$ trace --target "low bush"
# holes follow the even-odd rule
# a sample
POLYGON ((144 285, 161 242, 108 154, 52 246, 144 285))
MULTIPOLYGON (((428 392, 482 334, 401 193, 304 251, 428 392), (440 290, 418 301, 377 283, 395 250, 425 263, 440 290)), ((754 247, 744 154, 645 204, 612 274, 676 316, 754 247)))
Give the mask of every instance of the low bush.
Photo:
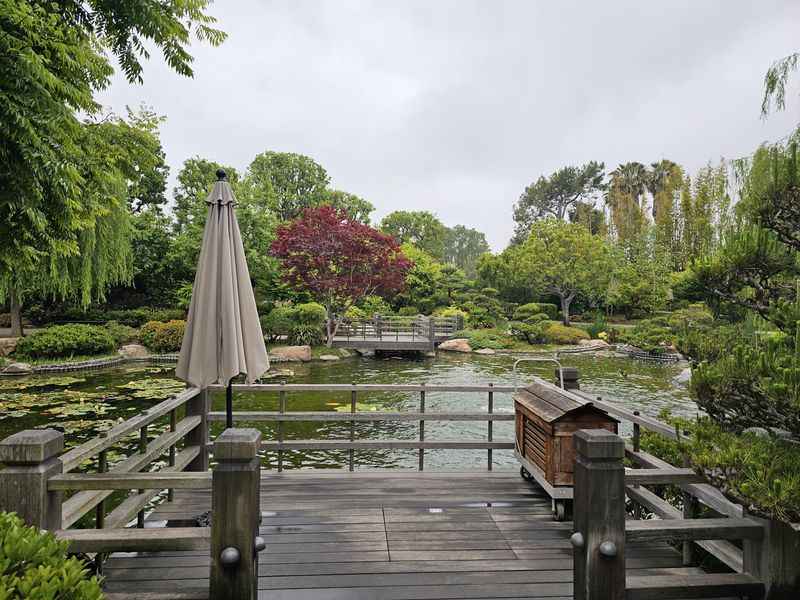
POLYGON ((0 513, 0 598, 6 600, 101 600, 103 595, 100 583, 96 577, 89 578, 85 565, 76 557, 67 557, 68 542, 60 542, 50 533, 26 526, 18 516, 12 513, 0 513))
POLYGON ((169 353, 181 351, 180 350, 186 326, 186 322, 182 320, 172 320, 165 323, 158 321, 151 321, 145 324, 141 329, 139 335, 140 341, 147 347, 154 352, 159 353, 169 353))
POLYGON ((110 321, 133 327, 140 327, 148 321, 161 321, 180 320, 185 318, 186 314, 185 310, 178 308, 152 308, 144 307, 129 309, 108 309, 100 307, 90 307, 84 310, 76 307, 52 307, 40 305, 32 305, 25 312, 35 324, 44 324, 56 322, 103 323, 110 321))
POLYGON ((263 335, 268 342, 273 343, 282 337, 287 337, 289 342, 301 345, 315 345, 322 339, 327 316, 327 312, 322 305, 313 302, 295 305, 281 305, 274 308, 260 319, 263 335))
POLYGON ((517 321, 525 321, 532 316, 543 312, 547 317, 549 319, 553 320, 557 318, 559 309, 555 304, 545 303, 527 303, 516 308, 513 314, 513 319, 517 321))
POLYGON ((625 343, 629 344, 647 352, 657 354, 662 354, 670 351, 675 346, 676 340, 676 336, 666 317, 657 317, 638 322, 633 328, 621 331, 620 340, 625 343))
POLYGON ((15 352, 16 356, 27 358, 56 358, 76 356, 87 356, 111 353, 117 348, 114 337, 105 327, 85 324, 65 324, 37 330, 19 340, 15 352))
POLYGON ((589 334, 581 329, 565 326, 559 323, 550 323, 543 329, 543 336, 546 343, 555 344, 562 344, 567 345, 576 344, 580 341, 590 339, 589 334))
POLYGON ((496 350, 512 348, 514 344, 514 340, 504 332, 496 329, 478 329, 474 330, 470 329, 456 333, 454 337, 465 338, 468 340, 470 346, 473 350, 477 350, 487 348, 496 350))
POLYGON ((608 322, 603 313, 599 312, 595 315, 593 322, 585 329, 592 339, 598 339, 601 333, 605 333, 608 334, 608 322))
POLYGON ((420 314, 418 307, 414 306, 406 306, 399 308, 397 312, 398 316, 415 316, 420 314))
POLYGON ((469 317, 467 312, 457 307, 452 306, 448 307, 443 307, 434 311, 434 316, 447 317, 459 317, 466 323, 469 317))
POLYGON ((275 306, 268 314, 261 317, 260 321, 263 335, 268 342, 273 343, 277 341, 280 337, 289 335, 292 328, 296 323, 294 316, 294 308, 291 306, 275 306))
POLYGON ((294 318, 297 324, 315 326, 319 328, 324 327, 327 319, 327 311, 322 305, 315 302, 299 304, 294 307, 294 318))
POLYGON ((110 334, 114 340, 115 346, 118 347, 138 339, 138 329, 113 321, 110 321, 105 324, 105 328, 110 334))
POLYGON ((367 313, 362 309, 356 306, 349 307, 345 313, 345 319, 349 321, 358 321, 367 319, 367 313))
POLYGON ((371 295, 366 297, 361 301, 360 306, 361 310, 363 310, 365 314, 371 317, 377 314, 384 315, 388 315, 392 314, 391 307, 381 296, 371 295))
POLYGON ((293 326, 290 330, 288 337, 289 344, 294 345, 306 345, 313 346, 320 345, 323 340, 323 334, 322 329, 317 325, 299 324, 293 326))
POLYGON ((509 329, 512 336, 529 344, 539 344, 545 341, 543 333, 544 331, 544 325, 541 323, 531 323, 520 321, 513 321, 509 323, 509 329))

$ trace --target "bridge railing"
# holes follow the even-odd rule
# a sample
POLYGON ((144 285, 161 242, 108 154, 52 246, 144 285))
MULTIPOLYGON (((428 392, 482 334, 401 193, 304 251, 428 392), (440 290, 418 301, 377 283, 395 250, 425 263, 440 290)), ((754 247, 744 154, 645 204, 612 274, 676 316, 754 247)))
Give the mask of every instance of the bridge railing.
POLYGON ((399 341, 403 340, 420 341, 430 340, 440 337, 448 337, 463 328, 463 319, 458 317, 399 316, 376 315, 372 318, 348 320, 342 323, 337 332, 337 337, 345 338, 349 340, 390 340, 399 341))
MULTIPOLYGON (((517 388, 489 383, 482 385, 437 385, 420 383, 420 384, 238 384, 233 386, 234 392, 266 392, 276 395, 278 400, 278 411, 233 411, 234 421, 255 422, 271 421, 277 423, 276 439, 262 442, 262 450, 277 452, 277 469, 282 472, 285 452, 307 450, 348 450, 348 470, 354 470, 354 450, 418 450, 418 470, 424 470, 425 450, 487 450, 487 469, 492 470, 494 449, 514 449, 514 440, 494 440, 493 424, 497 421, 514 421, 513 413, 495 413, 495 394, 512 392, 517 388), (349 440, 290 440, 285 438, 285 422, 336 422, 349 424, 349 440), (486 421, 486 439, 426 439, 425 422, 453 422, 458 421, 486 421), (366 393, 416 393, 419 408, 415 411, 358 411, 359 397, 366 393), (324 394, 349 393, 350 412, 322 411, 291 411, 292 395, 299 392, 324 394), (463 393, 486 394, 486 411, 431 411, 426 408, 431 393, 463 393), (417 439, 356 439, 356 423, 375 423, 379 422, 415 422, 417 426, 417 439)), ((225 412, 210 412, 209 421, 225 421, 225 412)), ((222 390, 224 386, 212 386, 210 390, 222 390)))

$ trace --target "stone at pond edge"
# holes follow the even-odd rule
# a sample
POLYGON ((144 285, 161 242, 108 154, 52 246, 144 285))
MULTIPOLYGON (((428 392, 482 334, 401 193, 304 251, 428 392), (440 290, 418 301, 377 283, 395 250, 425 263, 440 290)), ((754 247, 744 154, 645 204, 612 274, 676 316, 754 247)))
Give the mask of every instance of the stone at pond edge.
POLYGON ((492 355, 496 354, 495 350, 490 348, 484 348, 475 351, 476 354, 487 355, 492 355))
POLYGON ((375 356, 375 351, 371 349, 360 348, 356 348, 355 351, 362 356, 371 358, 375 356))
POLYGON ((610 344, 603 340, 599 339, 592 339, 588 340, 584 339, 583 340, 579 340, 578 345, 581 346, 594 348, 601 349, 607 349, 611 347, 610 344))
POLYGON ((13 337, 11 338, 0 338, 0 357, 4 357, 9 355, 16 349, 17 341, 20 339, 17 337, 13 337))
POLYGON ((145 346, 137 344, 128 344, 130 345, 125 345, 120 348, 119 354, 126 358, 147 358, 150 354, 145 346))
POLYGON ((689 382, 691 378, 691 368, 685 368, 675 377, 673 378, 673 382, 677 385, 686 386, 689 382))
POLYGON ((438 347, 439 350, 457 352, 468 353, 472 352, 472 348, 470 347, 468 339, 464 338, 457 338, 455 339, 447 340, 441 343, 438 347))
POLYGON ((335 355, 325 354, 327 355, 320 355, 319 359, 323 361, 336 361, 340 360, 340 357, 335 355))
POLYGON ((302 346, 284 346, 272 348, 269 352, 269 360, 277 362, 308 362, 312 360, 312 356, 311 347, 307 345, 302 346))
POLYGON ((24 374, 32 372, 32 368, 30 364, 21 362, 14 362, 4 368, 1 372, 8 374, 24 374))

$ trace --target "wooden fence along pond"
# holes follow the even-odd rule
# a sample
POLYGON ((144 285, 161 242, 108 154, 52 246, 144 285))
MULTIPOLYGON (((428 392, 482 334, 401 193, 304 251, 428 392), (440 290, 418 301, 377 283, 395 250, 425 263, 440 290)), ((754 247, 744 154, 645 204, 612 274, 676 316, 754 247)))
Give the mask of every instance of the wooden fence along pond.
POLYGON ((14 511, 28 522, 70 542, 70 551, 92 555, 105 576, 108 599, 277 599, 574 598, 592 600, 740 597, 796 598, 787 586, 798 577, 797 539, 779 535, 773 525, 751 517, 689 469, 675 467, 639 449, 642 428, 670 437, 680 435, 664 423, 582 394, 612 416, 634 423, 631 443, 606 430, 583 430, 575 433, 573 523, 553 520, 551 499, 539 485, 509 471, 492 470, 492 450, 515 448, 515 440, 495 440, 492 429, 494 421, 514 420, 514 414, 494 412, 495 395, 515 392, 510 385, 235 385, 236 392, 269 391, 278 396, 278 412, 235 412, 237 421, 277 421, 277 439, 265 441, 256 429, 228 429, 211 442, 208 423, 225 418, 210 409, 210 390, 188 389, 65 453, 63 433, 53 430, 25 430, 0 442, 0 509, 14 511), (418 471, 352 472, 355 449, 415 449, 419 455, 418 471), (443 449, 487 450, 487 470, 479 473, 437 473, 424 471, 426 450, 443 449), (287 451, 332 449, 349 451, 349 471, 284 471, 282 458, 287 451), (284 440, 282 424, 297 420, 350 422, 349 440, 284 440), (368 392, 410 392, 420 395, 416 412, 358 412, 357 395, 368 392), (350 413, 291 411, 292 392, 350 392, 350 413), (487 411, 461 412, 426 412, 426 395, 432 393, 467 392, 487 395, 487 411), (409 421, 419 423, 417 440, 356 440, 356 422, 409 421), (485 439, 432 440, 425 437, 426 421, 486 421, 485 439), (698 545, 730 567, 731 573, 710 574, 695 566, 698 545), (685 494, 681 512, 647 488, 670 484, 685 494), (138 435, 138 450, 109 469, 107 452, 138 435), (262 472, 259 451, 278 451, 278 471, 262 472), (107 498, 119 489, 130 493, 118 506, 106 512, 107 498), (93 514, 94 528, 75 529, 80 518, 93 514), (210 527, 196 526, 197 516, 210 510, 210 527), (147 515, 144 510, 166 490, 166 499, 147 515), (700 504, 713 511, 714 518, 697 518, 700 504), (635 507, 635 519, 626 518, 626 496, 635 507), (155 472, 146 470, 166 456, 166 465, 155 472), (682 542, 680 552, 665 542, 682 542), (657 518, 641 520, 645 510, 657 518), (625 469, 626 458, 635 468, 625 469))

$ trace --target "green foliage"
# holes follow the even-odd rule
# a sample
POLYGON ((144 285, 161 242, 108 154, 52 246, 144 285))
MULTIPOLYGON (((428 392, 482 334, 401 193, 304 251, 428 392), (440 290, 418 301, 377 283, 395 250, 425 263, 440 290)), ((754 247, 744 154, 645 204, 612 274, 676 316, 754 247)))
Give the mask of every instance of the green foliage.
POLYGON ((260 318, 262 332, 267 341, 273 343, 277 341, 282 336, 287 336, 290 334, 292 327, 296 324, 294 307, 290 306, 277 306, 268 313, 260 318))
POLYGON ((565 326, 559 323, 551 323, 544 328, 543 333, 544 339, 546 343, 571 345, 576 344, 580 341, 589 339, 589 334, 583 330, 573 327, 565 326))
POLYGON ((127 343, 134 341, 138 338, 138 330, 132 327, 114 321, 110 321, 105 324, 105 328, 113 338, 115 347, 119 347, 127 343))
POLYGON ((623 342, 629 344, 647 352, 656 354, 669 352, 676 342, 676 336, 667 319, 663 317, 656 318, 639 321, 632 329, 622 331, 620 337, 623 342))
POLYGON ((436 260, 432 255, 410 243, 404 243, 401 247, 404 255, 413 262, 413 266, 406 273, 404 290, 395 296, 396 305, 416 308, 418 312, 412 314, 430 314, 436 306, 447 302, 442 285, 443 281, 443 265, 436 260))
POLYGON ((35 358, 56 358, 80 355, 84 356, 106 354, 116 349, 115 339, 106 327, 82 324, 66 324, 36 330, 18 341, 15 353, 18 357, 35 358))
POLYGON ((468 228, 462 225, 457 225, 451 228, 447 228, 443 245, 443 260, 457 267, 467 276, 473 279, 476 275, 476 268, 479 257, 490 250, 488 243, 483 233, 474 229, 468 228))
POLYGON ((556 305, 548 303, 527 303, 516 308, 513 314, 513 319, 520 321, 524 321, 533 316, 544 313, 548 319, 557 319, 558 309, 556 305))
POLYGON ((762 101, 762 115, 765 116, 771 111, 774 102, 775 108, 779 110, 785 109, 786 86, 790 76, 797 68, 800 63, 800 53, 793 53, 774 62, 770 67, 765 75, 764 84, 764 95, 762 101))
MULTIPOLYGON (((443 260, 445 243, 447 236, 447 229, 435 215, 427 211, 394 211, 383 218, 380 224, 380 228, 383 232, 393 236, 397 241, 405 246, 411 244, 436 260, 443 260)), ((410 258, 414 258, 406 254, 410 258)))
POLYGON ((370 215, 376 208, 368 201, 354 194, 338 190, 326 189, 322 196, 322 204, 329 204, 335 208, 343 211, 352 219, 367 225, 370 225, 370 215))
POLYGON ((544 343, 546 339, 544 331, 548 324, 544 320, 537 322, 531 322, 513 321, 509 323, 509 331, 514 337, 529 344, 535 344, 544 343))
POLYGON ((308 345, 313 346, 320 345, 324 338, 322 329, 318 325, 304 324, 297 324, 291 328, 288 339, 289 343, 293 345, 308 345))
POLYGON ((495 329, 468 329, 456 333, 455 337, 467 339, 471 348, 477 350, 487 348, 496 350, 512 348, 514 344, 513 340, 503 331, 495 329))
POLYGON ((10 600, 102 600, 103 595, 100 583, 96 577, 89 578, 85 565, 76 557, 67 557, 68 542, 60 542, 50 533, 26 526, 18 516, 12 513, 0 513, 0 598, 10 600))
POLYGON ((364 310, 356 306, 350 306, 345 313, 345 319, 352 321, 358 321, 365 320, 369 318, 368 313, 364 310))
POLYGON ((142 343, 151 350, 157 353, 171 353, 180 351, 186 325, 186 322, 182 320, 172 320, 167 322, 155 321, 151 321, 145 324, 140 330, 139 337, 142 343))
POLYGON ((465 321, 463 322, 467 322, 469 316, 467 312, 457 307, 452 306, 440 308, 434 311, 434 315, 444 317, 459 317, 465 321))
POLYGON ((387 302, 381 296, 371 295, 364 298, 359 305, 365 315, 373 316, 377 314, 382 315, 388 315, 392 314, 391 308, 387 302))
POLYGON ((598 339, 601 333, 608 333, 608 323, 604 314, 598 311, 593 321, 587 328, 587 332, 592 339, 598 339))
POLYGON ((669 268, 664 254, 658 252, 653 239, 643 235, 640 239, 628 241, 628 256, 618 256, 612 279, 606 294, 607 305, 624 314, 628 318, 643 317, 665 308, 670 291, 669 268))
POLYGON ((397 310, 398 316, 415 316, 421 314, 417 306, 403 306, 397 310))
POLYGON ((320 304, 315 302, 299 304, 295 307, 295 318, 299 324, 315 326, 319 328, 324 327, 327 317, 326 309, 320 304))
POLYGON ((541 176, 538 180, 527 187, 514 208, 514 219, 516 223, 513 243, 523 243, 530 234, 533 222, 541 219, 552 218, 564 221, 570 211, 579 201, 593 206, 595 198, 604 190, 605 167, 603 163, 592 161, 579 167, 568 166, 560 169, 547 177, 541 176))

